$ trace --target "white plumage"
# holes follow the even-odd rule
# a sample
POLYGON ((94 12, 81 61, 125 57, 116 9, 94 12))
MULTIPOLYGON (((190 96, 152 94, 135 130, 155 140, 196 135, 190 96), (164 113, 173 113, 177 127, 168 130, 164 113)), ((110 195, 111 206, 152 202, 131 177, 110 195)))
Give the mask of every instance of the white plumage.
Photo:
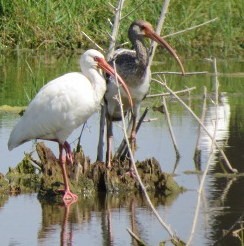
MULTIPOLYGON (((19 121, 11 132, 8 144, 9 151, 14 148, 31 139, 41 139, 50 140, 58 142, 60 151, 59 158, 63 174, 65 189, 65 193, 63 199, 65 203, 77 200, 77 196, 70 192, 65 166, 65 162, 62 157, 63 148, 66 152, 66 158, 72 162, 72 154, 70 146, 66 141, 67 138, 72 132, 75 129, 85 122, 98 108, 106 90, 106 83, 101 70, 102 69, 110 75, 115 75, 113 68, 106 62, 103 55, 99 52, 95 50, 88 50, 81 56, 80 63, 82 73, 75 72, 66 74, 51 81, 44 86, 30 103, 23 116, 19 121)), ((122 79, 118 76, 119 81, 128 93, 128 89, 122 79)), ((128 96, 131 102, 130 94, 128 96)))
MULTIPOLYGON (((31 102, 26 111, 11 133, 8 145, 9 149, 11 150, 21 144, 32 139, 37 139, 56 140, 60 143, 63 144, 72 131, 78 127, 88 119, 98 108, 102 98, 95 95, 91 82, 81 73, 69 73, 51 81, 42 88, 31 102)), ((100 86, 102 94, 106 91, 105 81, 101 81, 100 86)), ((104 79, 98 76, 97 81, 104 79)))

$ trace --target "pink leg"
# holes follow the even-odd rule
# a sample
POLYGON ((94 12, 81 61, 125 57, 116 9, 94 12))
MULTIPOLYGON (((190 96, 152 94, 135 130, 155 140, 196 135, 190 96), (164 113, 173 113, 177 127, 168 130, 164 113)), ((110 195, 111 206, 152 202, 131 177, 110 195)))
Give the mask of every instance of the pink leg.
POLYGON ((65 149, 66 155, 66 159, 67 159, 69 163, 73 164, 73 154, 70 146, 68 142, 66 141, 65 140, 63 147, 65 149))
POLYGON ((77 201, 78 197, 77 195, 71 192, 69 186, 68 181, 68 177, 66 171, 65 163, 62 157, 63 148, 64 150, 65 149, 64 145, 60 144, 59 145, 59 150, 60 152, 59 157, 60 165, 62 170, 64 182, 65 189, 64 192, 63 200, 66 206, 67 205, 77 201))

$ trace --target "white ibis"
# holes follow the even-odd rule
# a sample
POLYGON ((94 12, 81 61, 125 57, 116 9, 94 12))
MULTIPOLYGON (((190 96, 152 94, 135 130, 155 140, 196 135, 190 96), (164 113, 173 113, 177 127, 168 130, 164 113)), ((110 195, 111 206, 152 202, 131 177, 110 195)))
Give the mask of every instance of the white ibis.
MULTIPOLYGON (((127 102, 129 100, 125 100, 127 96, 124 91, 121 90, 122 100, 124 105, 123 109, 125 113, 132 109, 132 120, 130 124, 131 130, 131 143, 135 143, 136 125, 137 117, 139 113, 140 103, 145 97, 149 89, 151 74, 150 68, 148 65, 149 56, 148 51, 144 43, 144 38, 147 37, 156 42, 167 49, 169 52, 176 60, 180 66, 183 75, 184 73, 184 68, 179 58, 173 48, 161 37, 155 33, 151 24, 143 20, 133 21, 128 31, 128 36, 133 46, 133 50, 123 49, 118 49, 115 53, 109 64, 113 65, 115 63, 117 72, 119 73, 126 83, 129 89, 133 102, 133 110, 127 102)), ((107 90, 105 94, 107 127, 107 164, 110 169, 111 165, 111 149, 113 132, 112 134, 112 122, 121 120, 121 115, 120 106, 114 96, 118 93, 116 84, 113 78, 109 77, 107 86, 107 90)))
MULTIPOLYGON (((99 107, 102 99, 106 90, 106 82, 102 74, 101 69, 112 76, 115 76, 115 72, 111 66, 105 61, 104 57, 100 52, 91 49, 85 52, 80 59, 80 65, 82 73, 76 72, 68 73, 51 81, 44 86, 30 103, 23 116, 18 122, 10 134, 8 145, 9 150, 10 150, 32 139, 40 139, 54 141, 59 144, 59 160, 62 171, 64 183, 64 193, 63 200, 65 204, 76 201, 78 196, 70 191, 65 165, 65 161, 62 156, 63 148, 66 153, 66 159, 72 163, 72 154, 70 146, 66 139, 72 132, 75 129, 85 122, 99 107)), ((128 93, 128 88, 121 78, 117 75, 119 81, 128 93)), ((128 95, 131 105, 132 103, 130 95, 128 95)))

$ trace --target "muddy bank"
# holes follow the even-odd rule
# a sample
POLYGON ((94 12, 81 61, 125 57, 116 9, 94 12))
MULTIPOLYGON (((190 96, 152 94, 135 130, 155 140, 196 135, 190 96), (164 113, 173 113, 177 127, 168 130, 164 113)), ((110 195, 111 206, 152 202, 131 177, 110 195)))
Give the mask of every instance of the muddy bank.
MULTIPOLYGON (((22 162, 18 164, 16 168, 10 168, 8 173, 4 176, 0 175, 0 193, 8 194, 26 192, 38 192, 38 199, 45 200, 62 201, 63 180, 61 170, 57 159, 51 150, 42 142, 36 144, 36 149, 39 159, 35 161, 30 154, 26 154, 22 162)), ((117 193, 140 192, 140 187, 138 182, 135 178, 128 174, 129 162, 127 161, 122 162, 114 161, 111 170, 107 170, 105 163, 101 162, 90 163, 89 158, 84 155, 82 148, 78 152, 74 152, 74 164, 67 164, 67 172, 70 178, 71 188, 73 192, 79 195, 88 196, 92 195, 96 192, 117 193)), ((136 163, 139 174, 147 190, 155 194, 165 196, 175 196, 185 190, 176 183, 171 175, 163 172, 157 160, 153 158, 140 162, 136 163)))

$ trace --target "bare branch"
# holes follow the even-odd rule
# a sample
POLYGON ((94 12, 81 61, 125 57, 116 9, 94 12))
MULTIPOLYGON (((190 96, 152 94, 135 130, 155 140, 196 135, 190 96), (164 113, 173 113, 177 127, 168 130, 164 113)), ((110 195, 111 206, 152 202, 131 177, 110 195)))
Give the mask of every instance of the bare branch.
MULTIPOLYGON (((123 6, 125 0, 118 0, 118 7, 114 9, 116 10, 115 16, 112 33, 112 35, 109 34, 110 38, 110 43, 107 55, 107 59, 109 60, 113 56, 116 42, 116 40, 118 33, 121 15, 121 13, 123 6)), ((105 118, 105 106, 102 105, 101 108, 100 124, 99 137, 97 149, 97 161, 103 161, 103 154, 104 138, 105 118)), ((111 22, 112 21, 108 20, 110 24, 111 26, 111 22)))
POLYGON ((115 46, 116 41, 118 33, 120 23, 121 15, 122 10, 123 6, 125 0, 119 0, 118 3, 118 7, 116 9, 115 18, 114 20, 112 33, 109 47, 107 55, 107 58, 108 60, 112 58, 114 52, 115 46))
POLYGON ((126 18, 134 12, 139 10, 138 9, 147 1, 145 0, 142 1, 142 2, 137 5, 134 9, 127 14, 120 19, 122 20, 126 18))
POLYGON ((139 246, 146 246, 146 244, 134 233, 128 228, 127 229, 127 230, 129 233, 136 241, 139 246))
POLYGON ((199 118, 197 116, 191 109, 190 107, 185 104, 183 100, 176 95, 167 85, 165 85, 167 84, 155 79, 151 79, 156 82, 157 82, 166 88, 181 104, 188 110, 201 126, 203 129, 212 140, 214 144, 218 149, 225 161, 225 163, 230 172, 234 173, 238 173, 238 171, 232 167, 225 154, 221 148, 218 144, 213 138, 212 136, 207 129, 203 124, 199 118))
MULTIPOLYGON (((170 0, 165 0, 163 5, 162 8, 160 16, 156 30, 156 33, 159 34, 160 34, 162 29, 166 14, 168 10, 168 5, 169 7, 170 0)), ((157 43, 156 42, 152 42, 150 49, 150 53, 148 66, 150 67, 152 63, 152 62, 155 52, 157 45, 157 43)))
POLYGON ((198 28, 213 22, 219 19, 218 18, 217 16, 216 18, 212 19, 198 25, 196 25, 192 27, 187 28, 183 30, 173 33, 163 36, 165 38, 174 36, 185 32, 190 31, 194 29, 198 28))
MULTIPOLYGON (((168 92, 166 93, 152 94, 147 95, 146 98, 150 98, 164 96, 168 96, 172 94, 168 92)), ((182 90, 174 92, 176 94, 181 94, 192 91, 192 90, 196 89, 196 87, 193 87, 189 88, 182 90)))
MULTIPOLYGON (((206 177, 207 174, 209 170, 209 168, 212 162, 212 158, 214 153, 214 141, 216 141, 216 136, 218 124, 218 84, 217 70, 216 59, 213 59, 213 66, 215 75, 214 79, 215 87, 215 116, 216 122, 215 120, 214 131, 211 140, 212 140, 211 149, 211 150, 205 170, 202 177, 198 191, 197 205, 195 211, 194 219, 193 221, 191 233, 187 243, 189 246, 193 237, 197 222, 199 212, 200 208, 201 200, 201 196, 203 192, 204 184, 206 177)), ((204 110, 203 113, 202 117, 206 116, 205 115, 204 110)), ((205 91, 205 96, 206 94, 206 89, 205 91)))
POLYGON ((80 32, 90 41, 99 49, 103 52, 104 52, 104 49, 101 47, 91 38, 83 31, 80 32))
MULTIPOLYGON (((122 121, 124 136, 125 139, 128 147, 128 150, 132 165, 137 179, 140 185, 142 191, 151 209, 155 215, 158 220, 161 224, 166 230, 170 236, 172 241, 176 243, 178 243, 181 241, 171 229, 169 225, 164 222, 153 205, 148 194, 144 185, 141 179, 137 169, 132 151, 130 147, 128 146, 130 146, 126 130, 126 125, 124 115, 122 102, 121 97, 120 90, 118 90, 118 95, 119 103, 121 111, 122 121)), ((114 65, 115 73, 116 75, 116 66, 114 61, 113 67, 114 65)), ((116 77, 115 76, 116 82, 118 86, 117 76, 116 77)))
MULTIPOLYGON (((182 76, 182 72, 174 72, 168 71, 165 71, 161 72, 153 72, 152 75, 156 75, 169 74, 179 75, 182 76)), ((210 72, 206 71, 203 71, 199 72, 186 72, 185 71, 184 76, 189 75, 196 75, 203 74, 207 74, 210 72)))
POLYGON ((178 149, 174 133, 171 122, 170 117, 167 106, 167 104, 164 96, 163 99, 163 103, 165 111, 165 113, 169 129, 171 138, 172 138, 173 144, 176 154, 176 159, 179 159, 180 157, 179 149, 178 149))
MULTIPOLYGON (((198 161, 200 160, 198 160, 200 149, 199 150, 200 139, 201 131, 201 127, 199 124, 198 130, 198 134, 196 144, 194 156, 195 165, 197 165, 198 161)), ((207 91, 206 87, 204 87, 204 91, 203 102, 201 118, 201 122, 204 122, 205 117, 206 113, 206 105, 207 91)))

